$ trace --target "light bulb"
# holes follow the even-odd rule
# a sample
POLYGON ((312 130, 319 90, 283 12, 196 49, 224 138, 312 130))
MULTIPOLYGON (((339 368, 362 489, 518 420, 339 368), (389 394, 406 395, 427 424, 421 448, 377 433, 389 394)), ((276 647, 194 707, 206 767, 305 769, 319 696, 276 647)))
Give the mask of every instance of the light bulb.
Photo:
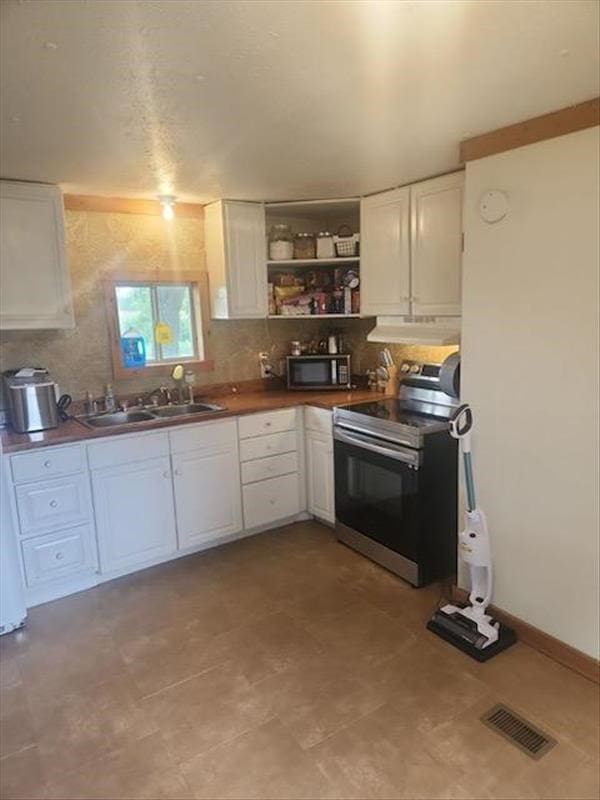
POLYGON ((159 195, 159 201, 162 207, 162 215, 165 220, 170 220, 174 219, 175 213, 174 208, 175 198, 170 195, 159 195))

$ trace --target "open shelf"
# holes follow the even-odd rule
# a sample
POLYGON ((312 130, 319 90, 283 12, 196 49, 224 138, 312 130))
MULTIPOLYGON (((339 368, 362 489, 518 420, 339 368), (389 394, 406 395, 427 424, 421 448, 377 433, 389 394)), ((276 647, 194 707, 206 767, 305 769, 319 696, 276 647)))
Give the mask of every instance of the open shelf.
POLYGON ((302 320, 309 319, 313 320, 332 319, 343 319, 360 318, 362 314, 309 314, 287 315, 276 315, 268 315, 268 319, 302 320))
POLYGON ((351 263, 356 263, 360 262, 360 256, 355 256, 353 257, 336 257, 329 259, 322 258, 308 259, 297 259, 271 260, 267 261, 267 266, 271 267, 280 266, 286 267, 295 266, 320 266, 343 265, 351 263))

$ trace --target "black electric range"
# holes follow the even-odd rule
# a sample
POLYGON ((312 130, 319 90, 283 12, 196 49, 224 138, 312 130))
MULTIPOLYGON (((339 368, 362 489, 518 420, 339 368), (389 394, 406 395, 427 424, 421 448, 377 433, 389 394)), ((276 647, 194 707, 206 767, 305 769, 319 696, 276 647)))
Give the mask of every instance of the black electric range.
POLYGON ((417 586, 451 575, 456 569, 457 502, 458 463, 456 442, 448 432, 448 420, 458 405, 458 397, 452 397, 442 390, 439 379, 440 365, 404 362, 401 367, 401 380, 398 398, 387 398, 338 407, 334 411, 334 433, 336 532, 339 539, 417 586))

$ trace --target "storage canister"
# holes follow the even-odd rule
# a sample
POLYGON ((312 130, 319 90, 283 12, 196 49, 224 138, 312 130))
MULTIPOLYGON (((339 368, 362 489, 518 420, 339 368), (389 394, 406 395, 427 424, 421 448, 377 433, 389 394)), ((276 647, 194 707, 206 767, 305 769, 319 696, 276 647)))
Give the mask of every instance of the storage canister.
POLYGON ((332 233, 325 231, 318 233, 317 240, 317 258, 322 259, 330 259, 335 258, 335 250, 333 237, 332 233))
POLYGON ((281 223, 272 225, 269 236, 269 260, 291 260, 294 255, 293 237, 291 228, 288 224, 281 223))
POLYGON ((294 240, 294 259, 314 259, 316 256, 315 235, 311 233, 298 233, 294 240))

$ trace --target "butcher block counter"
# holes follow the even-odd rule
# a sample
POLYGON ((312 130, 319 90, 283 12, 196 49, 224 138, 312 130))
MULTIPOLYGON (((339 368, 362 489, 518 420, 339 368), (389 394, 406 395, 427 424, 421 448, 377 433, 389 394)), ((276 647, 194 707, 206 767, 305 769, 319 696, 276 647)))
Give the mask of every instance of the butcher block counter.
MULTIPOLYGON (((202 395, 198 400, 217 403, 225 407, 223 411, 212 412, 123 424, 98 429, 87 426, 83 418, 76 418, 61 422, 57 428, 45 431, 26 434, 14 432, 9 426, 0 431, 3 453, 10 453, 48 446, 52 446, 104 437, 169 427, 196 424, 204 421, 305 405, 330 409, 336 406, 373 400, 375 394, 370 390, 332 391, 308 391, 271 390, 267 391, 235 392, 202 395)), ((378 399, 386 396, 378 393, 378 399)))

